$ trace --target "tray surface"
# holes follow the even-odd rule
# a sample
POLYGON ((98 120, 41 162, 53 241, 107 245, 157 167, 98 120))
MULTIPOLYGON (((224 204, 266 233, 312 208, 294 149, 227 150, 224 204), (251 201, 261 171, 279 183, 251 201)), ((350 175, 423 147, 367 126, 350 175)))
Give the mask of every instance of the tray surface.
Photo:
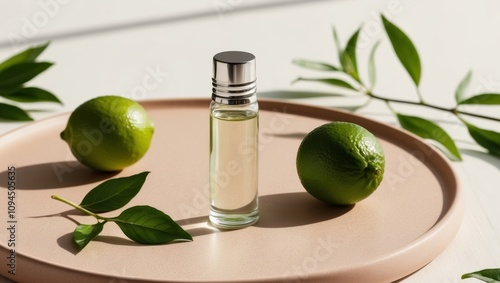
MULTIPOLYGON (((255 225, 241 230, 220 231, 208 225, 208 173, 209 99, 179 99, 141 102, 155 124, 155 133, 150 150, 140 162, 118 173, 97 173, 78 164, 59 135, 69 118, 68 113, 35 122, 0 137, 0 194, 7 197, 7 167, 15 165, 17 182, 16 233, 17 275, 9 275, 5 267, 0 269, 1 274, 19 282, 113 282, 196 282, 390 282, 414 272, 429 262, 445 249, 456 233, 462 218, 463 202, 457 178, 447 160, 425 142, 396 128, 346 112, 273 100, 260 99, 259 182, 260 221, 255 225), (386 170, 383 182, 374 194, 354 206, 346 207, 330 206, 313 198, 302 188, 295 169, 296 151, 303 137, 315 127, 333 120, 353 121, 374 133, 382 144, 386 157, 386 170), (151 171, 142 190, 126 207, 143 204, 152 205, 168 214, 194 236, 194 241, 155 246, 139 245, 127 239, 114 223, 106 224, 102 233, 81 252, 72 243, 72 232, 78 223, 95 223, 94 219, 50 198, 54 193, 78 203, 89 190, 108 178, 132 175, 143 171, 151 171)), ((0 256, 5 259, 8 254, 7 237, 0 238, 0 256)), ((119 214, 119 210, 104 215, 114 216, 119 214)))

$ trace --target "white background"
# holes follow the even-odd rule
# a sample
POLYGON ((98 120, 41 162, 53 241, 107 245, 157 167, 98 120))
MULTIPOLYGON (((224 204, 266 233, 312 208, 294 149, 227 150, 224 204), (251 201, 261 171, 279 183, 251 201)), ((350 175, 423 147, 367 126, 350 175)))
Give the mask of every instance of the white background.
MULTIPOLYGON (((258 87, 263 96, 269 92, 283 90, 338 91, 332 88, 310 83, 290 84, 298 75, 319 77, 327 74, 303 70, 291 64, 294 58, 303 58, 324 61, 339 65, 331 34, 331 27, 335 25, 343 45, 358 27, 364 23, 357 52, 362 77, 367 78, 366 64, 371 46, 381 39, 376 58, 378 77, 375 93, 389 97, 416 100, 415 89, 410 78, 397 60, 380 23, 381 12, 407 33, 416 45, 422 62, 421 92, 428 103, 453 108, 455 87, 470 69, 475 73, 469 93, 500 92, 500 1, 409 1, 401 0, 379 1, 343 0, 333 1, 266 1, 228 0, 156 1, 110 1, 42 0, 37 1, 4 1, 0 3, 0 60, 30 45, 50 40, 51 44, 39 58, 56 64, 29 84, 50 90, 65 102, 63 106, 43 103, 25 106, 37 120, 73 109, 90 98, 107 94, 117 94, 136 99, 192 97, 211 97, 211 57, 218 52, 228 50, 245 50, 255 54, 258 61, 258 87), (153 70, 161 75, 154 81, 147 79, 153 70)), ((400 282, 461 282, 460 274, 481 269, 500 267, 500 194, 499 177, 500 159, 488 155, 471 140, 465 128, 452 115, 419 107, 393 105, 400 112, 431 118, 450 132, 463 154, 463 161, 453 163, 465 191, 466 209, 462 226, 455 239, 444 252, 429 264, 400 282)), ((373 102, 358 113, 362 115, 396 125, 396 120, 382 102, 373 102)), ((363 99, 347 99, 323 98, 302 100, 302 102, 328 106, 340 106, 361 103, 363 99)), ((469 107, 470 111, 499 117, 498 107, 469 107)), ((500 131, 499 123, 470 119, 481 127, 500 131)), ((26 124, 0 122, 0 134, 26 124)))

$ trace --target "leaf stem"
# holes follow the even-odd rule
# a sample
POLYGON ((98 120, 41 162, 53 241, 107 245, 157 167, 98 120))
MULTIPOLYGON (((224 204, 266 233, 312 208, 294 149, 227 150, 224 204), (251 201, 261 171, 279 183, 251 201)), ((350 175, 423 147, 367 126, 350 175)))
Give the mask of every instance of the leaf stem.
POLYGON ((456 114, 458 116, 457 114, 460 114, 475 117, 490 120, 498 122, 500 122, 500 118, 497 118, 486 116, 473 113, 462 111, 455 109, 453 109, 452 113, 456 114))
POLYGON ((67 204, 73 207, 78 210, 79 210, 96 218, 96 219, 108 221, 109 219, 102 217, 72 202, 57 195, 52 195, 51 198, 62 202, 67 204))
POLYGON ((456 115, 460 114, 479 118, 500 122, 500 119, 468 112, 459 110, 456 108, 447 108, 423 102, 418 102, 403 100, 388 98, 377 95, 369 91, 368 91, 364 93, 375 99, 381 100, 387 102, 391 102, 405 104, 415 105, 419 106, 423 106, 435 109, 452 113, 456 115))
POLYGON ((425 106, 439 110, 452 112, 454 110, 452 109, 446 108, 421 102, 410 101, 406 100, 395 99, 383 97, 379 95, 374 94, 370 92, 365 93, 373 98, 384 101, 397 103, 414 105, 421 106, 425 106))
MULTIPOLYGON (((418 102, 396 99, 388 98, 377 95, 372 92, 371 88, 367 86, 358 78, 357 78, 350 73, 344 71, 340 71, 346 74, 353 79, 358 83, 360 87, 358 91, 369 96, 370 97, 379 100, 385 101, 390 109, 395 113, 394 109, 390 107, 388 102, 392 102, 397 103, 414 105, 427 107, 451 113, 458 117, 460 114, 489 120, 493 121, 500 122, 500 118, 496 118, 482 115, 468 112, 459 110, 458 111, 457 107, 451 108, 447 108, 431 104, 425 102, 419 88, 416 89, 419 100, 418 102)), ((299 78, 292 83, 294 83, 300 80, 299 78)))

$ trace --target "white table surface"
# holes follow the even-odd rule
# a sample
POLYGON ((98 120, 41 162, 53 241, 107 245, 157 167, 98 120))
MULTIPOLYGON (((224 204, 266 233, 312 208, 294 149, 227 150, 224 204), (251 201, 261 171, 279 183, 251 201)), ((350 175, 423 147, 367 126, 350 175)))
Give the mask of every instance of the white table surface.
MULTIPOLYGON (((366 64, 371 44, 382 38, 376 59, 378 74, 377 93, 391 97, 415 100, 415 92, 409 77, 398 62, 382 29, 378 15, 382 11, 412 38, 420 54, 423 70, 420 90, 427 102, 452 108, 454 89, 470 68, 475 74, 471 89, 477 92, 500 92, 500 35, 500 2, 495 0, 463 1, 410 1, 400 0, 378 1, 255 1, 235 0, 157 1, 109 1, 42 0, 38 1, 4 1, 0 3, 0 60, 29 45, 51 39, 51 44, 39 58, 56 63, 53 67, 29 83, 50 90, 64 101, 64 106, 43 103, 26 106, 30 109, 44 109, 32 113, 36 120, 73 109, 90 98, 107 94, 117 94, 136 99, 196 97, 211 97, 211 59, 216 52, 228 50, 245 50, 255 54, 258 61, 258 86, 261 93, 282 90, 336 91, 332 88, 310 83, 289 84, 299 75, 321 76, 326 74, 303 70, 290 63, 295 58, 304 58, 338 63, 331 35, 331 26, 335 26, 344 44, 355 29, 365 22, 365 45, 357 49, 362 74, 366 79, 366 64), (144 85, 152 71, 158 75, 156 82, 144 85), (29 42, 20 42, 21 37, 29 42)), ((466 205, 463 223, 456 237, 445 251, 429 264, 398 282, 462 282, 460 274, 481 269, 500 267, 500 194, 499 177, 500 159, 487 154, 471 140, 464 127, 451 115, 418 107, 394 105, 400 112, 432 118, 450 132, 463 154, 463 161, 453 163, 464 191, 466 205)), ((374 102, 358 112, 365 116, 392 124, 397 122, 383 103, 374 102)), ((352 101, 329 98, 305 100, 301 102, 330 106, 341 106, 352 101)), ((498 107, 473 107, 469 110, 499 117, 498 107)), ((0 134, 27 124, 0 122, 0 134)), ((500 123, 472 120, 482 127, 500 131, 500 123)))

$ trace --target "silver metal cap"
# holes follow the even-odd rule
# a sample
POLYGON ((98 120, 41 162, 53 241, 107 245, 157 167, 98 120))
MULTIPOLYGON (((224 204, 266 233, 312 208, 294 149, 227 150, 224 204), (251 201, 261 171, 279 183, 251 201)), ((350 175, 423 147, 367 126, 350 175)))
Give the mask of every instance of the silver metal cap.
POLYGON ((251 103, 256 101, 256 63, 255 56, 250 53, 239 51, 227 51, 216 54, 213 58, 212 99, 217 102, 225 104, 244 104, 251 103))

